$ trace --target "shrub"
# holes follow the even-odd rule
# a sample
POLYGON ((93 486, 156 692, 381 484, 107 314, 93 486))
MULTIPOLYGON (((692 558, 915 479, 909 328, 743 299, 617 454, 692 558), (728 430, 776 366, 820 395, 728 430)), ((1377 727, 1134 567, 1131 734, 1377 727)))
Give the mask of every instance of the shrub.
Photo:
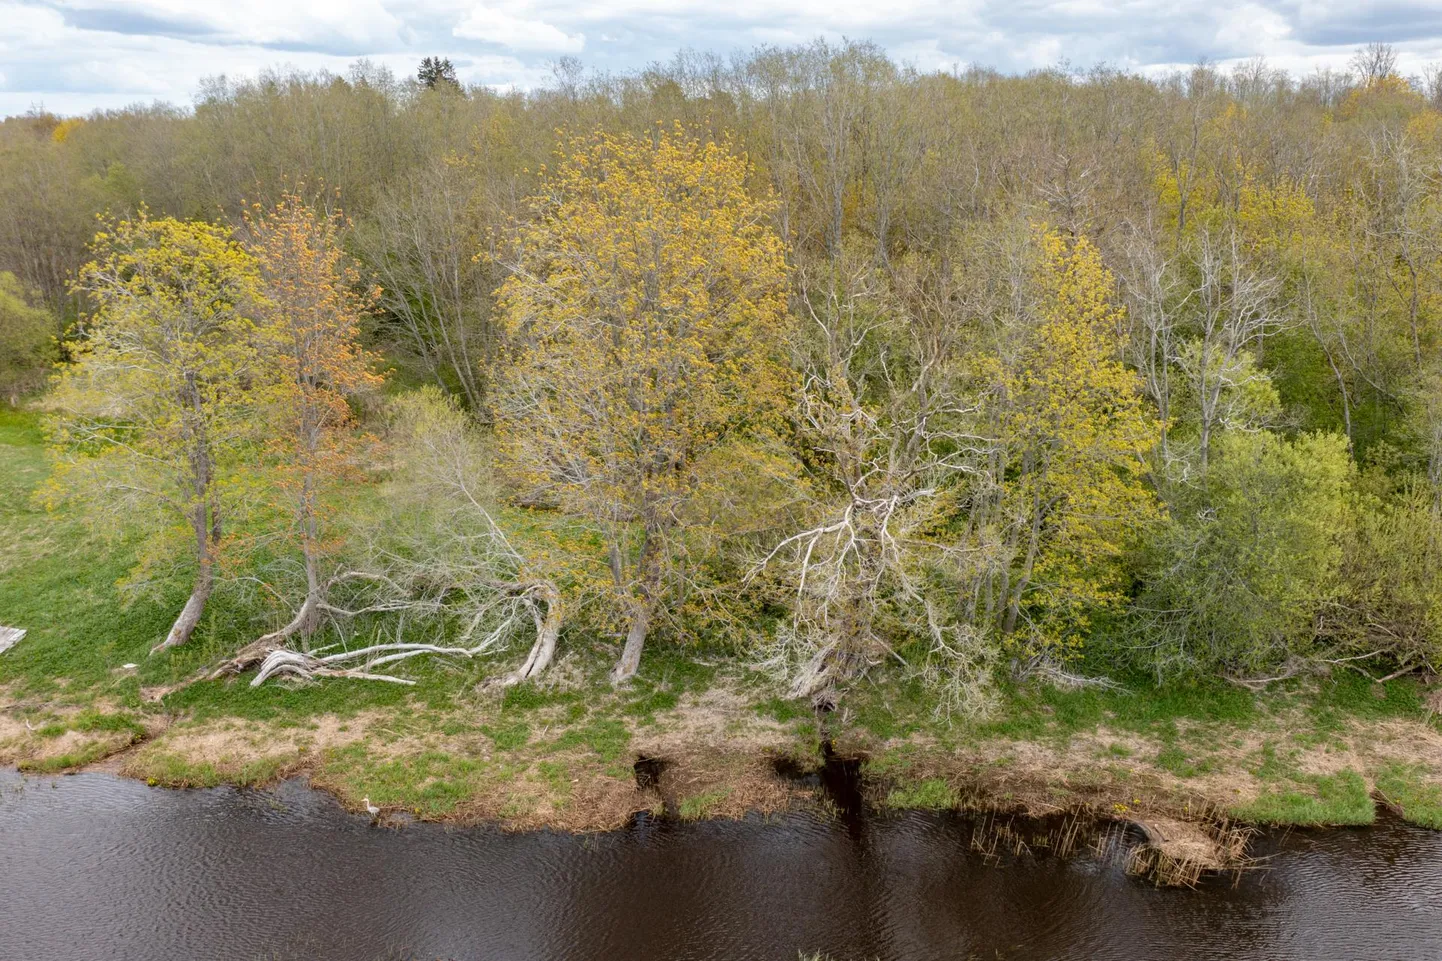
POLYGON ((1265 670, 1310 647, 1316 635, 1316 619, 1324 604, 1337 595, 1343 542, 1350 516, 1348 494, 1353 468, 1344 438, 1330 434, 1307 434, 1290 441, 1270 432, 1233 432, 1218 438, 1213 461, 1199 485, 1175 484, 1169 494, 1171 517, 1154 544, 1145 586, 1135 612, 1143 624, 1141 658, 1160 676, 1220 671, 1245 672, 1265 670))

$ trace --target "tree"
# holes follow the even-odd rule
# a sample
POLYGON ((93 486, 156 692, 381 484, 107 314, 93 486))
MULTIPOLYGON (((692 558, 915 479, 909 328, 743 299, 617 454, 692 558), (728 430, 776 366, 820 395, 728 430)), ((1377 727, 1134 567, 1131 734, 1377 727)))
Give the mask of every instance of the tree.
POLYGON ((422 60, 417 73, 417 81, 428 89, 441 89, 460 90, 460 85, 453 65, 449 58, 432 57, 428 56, 422 60))
POLYGON ((267 398, 268 452, 273 457, 279 488, 290 510, 281 538, 299 544, 306 584, 305 597, 291 622, 260 640, 270 643, 313 631, 327 606, 321 564, 331 547, 324 528, 330 513, 326 498, 341 482, 359 477, 358 457, 367 441, 357 430, 348 400, 378 387, 382 378, 373 372, 376 360, 359 345, 361 317, 372 305, 376 292, 364 288, 359 271, 345 259, 339 240, 346 223, 339 214, 326 215, 316 211, 295 194, 288 194, 271 210, 251 214, 247 246, 260 268, 264 298, 260 312, 266 359, 273 367, 274 381, 267 398))
POLYGON ((991 397, 996 441, 990 475, 994 488, 982 519, 988 517, 997 561, 984 592, 1003 637, 1027 625, 1032 648, 1044 650, 1076 640, 1091 608, 1115 606, 1123 599, 1119 560, 1138 531, 1159 515, 1156 498, 1148 484, 1146 455, 1159 439, 1159 425, 1143 401, 1141 377, 1120 362, 1124 310, 1113 301, 1114 282, 1095 247, 1083 238, 1069 241, 1054 231, 1042 231, 1036 239, 1039 255, 1033 278, 1035 326, 1024 332, 1016 356, 1000 358, 991 397))
POLYGON ((398 397, 391 404, 389 448, 393 451, 394 476, 386 497, 396 515, 387 521, 386 541, 402 541, 403 550, 385 549, 374 567, 392 584, 414 585, 408 595, 436 599, 433 606, 461 622, 458 642, 477 645, 476 653, 509 638, 520 624, 531 623, 535 637, 526 659, 504 682, 511 684, 539 676, 553 660, 562 624, 564 605, 560 590, 534 552, 526 551, 501 523, 501 504, 491 460, 474 417, 436 388, 428 386, 398 397))
POLYGON ((677 537, 687 526, 687 509, 711 480, 700 469, 707 453, 737 435, 764 430, 783 407, 791 382, 782 351, 787 326, 785 248, 770 223, 774 202, 746 191, 747 163, 727 142, 700 141, 679 127, 644 138, 601 134, 572 139, 532 205, 534 220, 519 231, 518 254, 497 296, 505 327, 514 344, 513 365, 498 403, 497 424, 504 460, 532 503, 549 504, 598 526, 607 541, 614 586, 630 629, 613 677, 618 683, 634 675, 662 594, 664 574, 677 537))
POLYGON ((48 311, 31 305, 21 284, 11 272, 0 272, 0 394, 6 394, 12 407, 18 404, 20 395, 42 384, 50 367, 57 358, 54 333, 55 323, 48 311))
POLYGON ((1322 633, 1345 644, 1357 660, 1384 657, 1397 667, 1398 675, 1419 668, 1433 674, 1442 662, 1442 518, 1433 484, 1419 477, 1406 478, 1398 490, 1390 490, 1394 483, 1381 469, 1373 468, 1363 474, 1355 512, 1356 522, 1345 542, 1340 569, 1344 587, 1341 599, 1324 611, 1322 633))
POLYGON ((442 387, 460 396, 472 411, 483 412, 489 372, 497 348, 489 294, 496 284, 493 261, 472 255, 484 227, 477 221, 470 196, 475 187, 473 174, 461 164, 445 160, 413 172, 380 199, 369 227, 358 232, 359 246, 381 281, 380 305, 403 333, 403 340, 426 374, 442 387))
POLYGON ((955 582, 936 573, 953 573, 965 548, 947 528, 959 484, 983 469, 988 442, 976 435, 977 404, 968 404, 963 358, 969 331, 955 314, 956 290, 950 276, 896 262, 889 291, 881 273, 864 267, 799 274, 800 301, 807 322, 797 354, 803 376, 793 417, 800 455, 812 484, 795 486, 813 502, 800 510, 803 529, 780 539, 756 568, 781 568, 793 617, 769 660, 787 675, 793 695, 835 698, 835 688, 914 638, 924 638, 966 695, 952 706, 967 711, 977 707, 975 636, 953 623, 955 582))
POLYGON ((1247 673, 1279 666, 1290 655, 1305 653, 1317 632, 1316 619, 1338 590, 1342 547, 1349 524, 1348 488, 1354 473, 1344 437, 1336 434, 1306 434, 1291 442, 1272 432, 1223 432, 1216 440, 1218 454, 1200 485, 1170 490, 1171 517, 1154 542, 1152 565, 1136 612, 1143 626, 1139 657, 1161 677, 1221 671, 1247 673))
POLYGON ((1394 74, 1398 55, 1392 45, 1379 42, 1373 42, 1356 51, 1348 64, 1365 86, 1371 86, 1394 74))
POLYGON ((196 568, 191 595, 158 650, 183 644, 191 637, 212 592, 227 519, 236 486, 238 453, 253 435, 256 392, 248 387, 263 376, 255 317, 260 283, 256 262, 217 225, 151 218, 142 211, 136 219, 105 223, 90 247, 94 258, 81 269, 76 285, 95 305, 88 323, 89 338, 75 345, 75 361, 62 371, 51 399, 57 492, 94 502, 113 518, 136 517, 152 523, 149 541, 142 553, 142 570, 176 553, 176 534, 189 539, 196 568), (179 529, 163 522, 167 515, 180 521, 179 529))

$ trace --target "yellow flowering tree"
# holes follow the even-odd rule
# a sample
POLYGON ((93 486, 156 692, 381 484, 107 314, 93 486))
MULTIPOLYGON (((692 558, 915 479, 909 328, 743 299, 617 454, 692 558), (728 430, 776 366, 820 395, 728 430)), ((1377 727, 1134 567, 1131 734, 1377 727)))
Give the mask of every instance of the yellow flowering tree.
POLYGON ((1083 238, 1068 240, 1053 230, 1039 233, 1040 258, 1033 280, 1037 290, 1034 324, 1016 358, 999 372, 996 392, 1001 516, 1003 521, 998 591, 1002 634, 1011 635, 1026 622, 1035 643, 1052 647, 1084 625, 1089 610, 1122 601, 1117 562, 1133 532, 1158 515, 1157 499, 1145 480, 1145 454, 1155 445, 1160 428, 1142 396, 1140 377, 1121 363, 1123 308, 1113 301, 1114 281, 1095 248, 1083 238))
POLYGON ((624 650, 612 677, 619 682, 634 676, 689 509, 717 482, 709 455, 730 442, 767 428, 786 400, 792 382, 783 354, 787 324, 785 248, 772 223, 774 200, 747 192, 748 162, 725 142, 701 141, 679 126, 644 137, 598 133, 569 140, 555 169, 545 172, 543 190, 530 201, 533 218, 520 232, 510 275, 497 293, 506 333, 514 349, 513 366, 497 400, 496 422, 504 463, 530 502, 552 506, 596 526, 604 536, 615 595, 629 627, 624 650))
POLYGON ((195 565, 193 591, 158 650, 187 642, 197 625, 214 585, 216 566, 239 483, 238 458, 254 431, 254 384, 263 375, 254 315, 260 290, 257 263, 217 225, 149 218, 143 210, 135 219, 106 223, 91 243, 93 259, 80 270, 76 285, 94 303, 85 340, 72 347, 76 359, 61 372, 49 403, 56 414, 51 423, 56 468, 52 495, 75 499, 95 508, 93 516, 112 519, 137 518, 151 528, 141 555, 140 573, 190 553, 195 565))

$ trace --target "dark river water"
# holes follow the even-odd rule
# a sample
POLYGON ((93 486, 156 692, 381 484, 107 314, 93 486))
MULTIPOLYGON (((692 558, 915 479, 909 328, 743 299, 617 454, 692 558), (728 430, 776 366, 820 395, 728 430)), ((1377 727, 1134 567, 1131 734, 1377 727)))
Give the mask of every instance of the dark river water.
POLYGON ((1029 854, 986 857, 971 850, 975 824, 958 816, 921 814, 830 823, 805 816, 687 824, 650 820, 608 835, 580 836, 415 825, 389 830, 342 811, 332 799, 292 782, 270 792, 226 789, 172 792, 101 774, 36 779, 0 772, 0 959, 7 961, 254 961, 387 961, 391 959, 796 961, 799 953, 854 959, 1412 959, 1442 960, 1442 836, 1385 818, 1374 829, 1271 835, 1258 842, 1267 868, 1191 890, 1160 890, 1124 874, 1119 845, 1062 858, 1029 854))

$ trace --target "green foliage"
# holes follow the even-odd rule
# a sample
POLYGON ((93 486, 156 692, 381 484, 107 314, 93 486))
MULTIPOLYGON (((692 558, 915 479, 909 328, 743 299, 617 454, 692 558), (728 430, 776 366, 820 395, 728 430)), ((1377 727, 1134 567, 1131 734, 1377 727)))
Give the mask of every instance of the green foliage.
POLYGON ((32 306, 33 300, 13 273, 0 270, 0 400, 7 400, 13 404, 22 394, 41 385, 58 357, 56 343, 57 325, 53 317, 41 307, 32 306))
POLYGON ((890 792, 884 802, 886 807, 896 809, 946 810, 956 807, 959 799, 956 791, 942 779, 932 778, 922 780, 908 787, 898 787, 890 792))
POLYGON ((1413 478, 1395 493, 1366 493, 1359 497, 1355 525, 1348 538, 1342 570, 1345 602, 1328 620, 1327 629, 1354 653, 1381 652, 1394 664, 1424 666, 1433 671, 1442 664, 1442 508, 1436 491, 1427 483, 1413 478))
POLYGON ((1144 637, 1135 656, 1161 676, 1263 670, 1311 649, 1318 613, 1338 592, 1343 538, 1350 520, 1348 489, 1354 471, 1343 437, 1312 433, 1290 441, 1269 432, 1229 432, 1218 438, 1210 467, 1200 482, 1170 484, 1169 520, 1154 544, 1144 592, 1135 612, 1144 637))

